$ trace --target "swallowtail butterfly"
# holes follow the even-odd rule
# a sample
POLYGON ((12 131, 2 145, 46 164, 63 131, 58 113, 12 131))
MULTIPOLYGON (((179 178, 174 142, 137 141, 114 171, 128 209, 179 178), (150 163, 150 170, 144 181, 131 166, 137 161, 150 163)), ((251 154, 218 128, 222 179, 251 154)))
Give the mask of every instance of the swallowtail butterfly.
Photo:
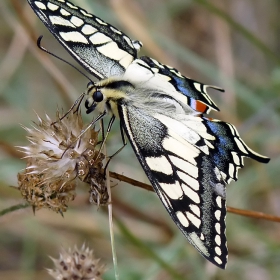
POLYGON ((86 101, 87 114, 94 110, 119 118, 121 126, 130 142, 138 159, 158 196, 173 220, 191 244, 209 261, 221 268, 225 268, 228 254, 225 235, 226 199, 226 185, 237 178, 238 169, 244 167, 243 158, 248 157, 267 164, 269 159, 253 151, 245 144, 232 124, 209 118, 205 115, 212 110, 219 110, 206 91, 209 86, 185 77, 174 68, 164 65, 149 57, 138 57, 137 54, 142 45, 139 41, 133 41, 121 31, 85 10, 65 0, 28 0, 33 10, 55 37, 82 66, 100 81, 89 84, 87 89, 88 97, 86 101))

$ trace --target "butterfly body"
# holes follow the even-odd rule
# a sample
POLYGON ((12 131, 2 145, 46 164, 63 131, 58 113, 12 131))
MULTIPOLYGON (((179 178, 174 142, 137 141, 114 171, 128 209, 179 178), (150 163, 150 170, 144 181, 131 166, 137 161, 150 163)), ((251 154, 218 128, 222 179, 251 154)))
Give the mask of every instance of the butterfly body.
POLYGON ((63 0, 28 0, 34 11, 58 40, 87 71, 97 77, 99 81, 88 84, 86 105, 87 113, 97 111, 119 118, 122 127, 125 132, 142 167, 163 204, 173 220, 192 245, 207 259, 219 267, 225 268, 228 254, 225 235, 226 199, 226 185, 237 178, 238 169, 244 166, 243 158, 248 157, 266 163, 269 159, 251 150, 240 137, 235 127, 231 124, 210 118, 206 115, 212 110, 219 110, 206 91, 208 87, 218 88, 200 83, 184 76, 174 68, 164 65, 149 57, 137 58, 137 54, 142 45, 137 41, 133 41, 121 31, 81 8, 63 0))

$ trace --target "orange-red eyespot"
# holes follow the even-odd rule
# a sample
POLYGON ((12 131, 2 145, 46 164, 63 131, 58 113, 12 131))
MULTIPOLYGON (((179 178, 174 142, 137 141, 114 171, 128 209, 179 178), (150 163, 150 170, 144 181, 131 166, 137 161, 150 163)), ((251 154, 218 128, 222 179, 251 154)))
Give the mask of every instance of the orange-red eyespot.
POLYGON ((200 112, 205 113, 207 111, 208 107, 203 103, 199 101, 196 101, 196 110, 200 112))

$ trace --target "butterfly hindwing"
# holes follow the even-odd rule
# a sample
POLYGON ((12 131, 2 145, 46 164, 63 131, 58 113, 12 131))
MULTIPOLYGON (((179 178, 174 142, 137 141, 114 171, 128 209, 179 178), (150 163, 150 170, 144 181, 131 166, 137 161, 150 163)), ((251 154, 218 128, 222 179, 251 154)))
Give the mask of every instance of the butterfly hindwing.
POLYGON ((268 158, 257 153, 249 148, 244 142, 239 135, 234 125, 219 120, 203 117, 203 123, 207 126, 209 133, 214 136, 216 140, 208 144, 213 146, 211 157, 211 159, 219 171, 220 175, 228 185, 232 180, 236 181, 238 178, 238 169, 243 168, 244 166, 244 157, 249 157, 263 163, 268 163, 269 159, 268 158))
POLYGON ((178 93, 182 94, 188 98, 188 105, 198 112, 205 113, 209 113, 211 109, 219 111, 219 109, 211 98, 207 93, 207 88, 213 88, 222 91, 224 91, 220 88, 206 85, 184 76, 176 69, 172 67, 162 64, 154 59, 149 57, 143 56, 139 58, 146 63, 152 70, 156 74, 165 75, 163 76, 169 77, 169 83, 172 84, 178 93))
POLYGON ((27 0, 37 15, 43 22, 54 36, 79 63, 92 74, 98 78, 101 79, 117 75, 122 75, 131 62, 137 57, 137 51, 141 48, 141 43, 137 41, 133 41, 121 31, 90 13, 68 1, 60 0, 50 0, 46 1, 38 0, 27 0))
MULTIPOLYGON (((119 106, 120 119, 123 120, 122 124, 137 156, 142 166, 154 188, 171 217, 192 245, 206 258, 221 268, 225 267, 227 260, 227 252, 225 230, 225 221, 226 211, 225 200, 214 187, 221 186, 217 189, 225 188, 225 182, 212 171, 215 167, 210 156, 201 151, 196 145, 192 145, 171 127, 167 127, 162 121, 166 116, 154 116, 147 114, 141 109, 131 106, 119 106)), ((196 119, 201 122, 200 118, 196 117, 190 121, 191 122, 196 119)))

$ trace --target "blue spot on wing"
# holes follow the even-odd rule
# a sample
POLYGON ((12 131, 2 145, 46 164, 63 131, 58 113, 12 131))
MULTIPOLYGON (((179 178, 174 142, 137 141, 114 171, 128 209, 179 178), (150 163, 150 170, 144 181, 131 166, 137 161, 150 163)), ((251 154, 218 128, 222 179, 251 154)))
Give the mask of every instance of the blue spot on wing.
POLYGON ((232 163, 234 164, 231 152, 236 152, 240 156, 244 156, 245 154, 241 152, 234 140, 234 136, 229 128, 227 123, 220 121, 212 121, 204 117, 204 122, 208 129, 210 134, 212 134, 216 139, 210 143, 216 148, 211 151, 211 158, 215 165, 218 169, 228 175, 229 169, 229 164, 232 163))

